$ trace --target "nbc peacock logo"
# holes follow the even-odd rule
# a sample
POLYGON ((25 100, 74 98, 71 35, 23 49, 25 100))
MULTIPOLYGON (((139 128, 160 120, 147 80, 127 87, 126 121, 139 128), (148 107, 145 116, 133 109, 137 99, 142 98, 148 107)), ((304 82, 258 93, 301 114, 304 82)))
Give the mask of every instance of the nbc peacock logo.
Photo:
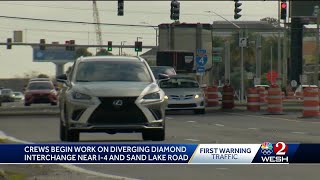
POLYGON ((262 142, 261 149, 261 153, 264 155, 271 155, 273 152, 273 147, 272 143, 268 142, 264 142, 263 144, 262 142))

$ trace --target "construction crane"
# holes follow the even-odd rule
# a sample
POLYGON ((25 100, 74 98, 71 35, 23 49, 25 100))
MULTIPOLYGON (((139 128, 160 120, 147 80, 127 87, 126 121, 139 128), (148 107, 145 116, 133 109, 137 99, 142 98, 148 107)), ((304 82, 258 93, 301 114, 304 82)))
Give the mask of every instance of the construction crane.
MULTIPOLYGON (((95 29, 96 37, 97 45, 103 45, 102 38, 100 23, 100 20, 99 13, 96 0, 93 0, 93 16, 95 25, 95 29)), ((103 47, 98 47, 97 50, 99 50, 103 47)))

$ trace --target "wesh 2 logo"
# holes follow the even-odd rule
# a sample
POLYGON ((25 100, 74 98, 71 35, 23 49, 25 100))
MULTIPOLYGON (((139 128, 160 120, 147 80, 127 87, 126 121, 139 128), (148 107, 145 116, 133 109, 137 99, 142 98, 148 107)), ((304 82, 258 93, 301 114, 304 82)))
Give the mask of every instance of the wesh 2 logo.
POLYGON ((277 142, 277 143, 273 145, 273 144, 269 142, 265 142, 261 145, 261 149, 262 157, 261 155, 262 162, 269 163, 289 163, 289 159, 286 155, 288 151, 288 146, 286 143, 282 142, 277 142))

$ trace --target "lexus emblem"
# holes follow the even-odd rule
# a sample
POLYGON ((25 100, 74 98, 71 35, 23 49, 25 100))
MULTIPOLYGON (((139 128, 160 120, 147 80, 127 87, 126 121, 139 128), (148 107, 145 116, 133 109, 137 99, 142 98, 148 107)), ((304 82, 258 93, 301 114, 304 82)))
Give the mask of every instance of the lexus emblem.
POLYGON ((123 105, 123 101, 121 100, 117 100, 113 101, 113 106, 118 107, 122 106, 123 105))

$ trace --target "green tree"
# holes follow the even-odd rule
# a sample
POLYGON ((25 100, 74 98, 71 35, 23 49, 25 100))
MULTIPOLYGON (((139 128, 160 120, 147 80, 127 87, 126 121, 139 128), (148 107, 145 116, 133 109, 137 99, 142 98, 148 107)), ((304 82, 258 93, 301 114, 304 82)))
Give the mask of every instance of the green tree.
POLYGON ((39 78, 49 78, 49 76, 45 74, 40 74, 36 77, 39 78))
POLYGON ((261 19, 260 20, 260 21, 264 21, 267 22, 275 27, 279 27, 279 23, 277 19, 275 18, 270 17, 266 17, 261 19))
POLYGON ((96 56, 100 56, 113 55, 113 54, 109 52, 105 49, 99 49, 101 50, 97 52, 96 55, 96 56))
POLYGON ((86 57, 87 56, 92 56, 92 53, 87 50, 89 49, 85 48, 80 48, 76 50, 76 58, 75 56, 76 59, 82 56, 86 57))

